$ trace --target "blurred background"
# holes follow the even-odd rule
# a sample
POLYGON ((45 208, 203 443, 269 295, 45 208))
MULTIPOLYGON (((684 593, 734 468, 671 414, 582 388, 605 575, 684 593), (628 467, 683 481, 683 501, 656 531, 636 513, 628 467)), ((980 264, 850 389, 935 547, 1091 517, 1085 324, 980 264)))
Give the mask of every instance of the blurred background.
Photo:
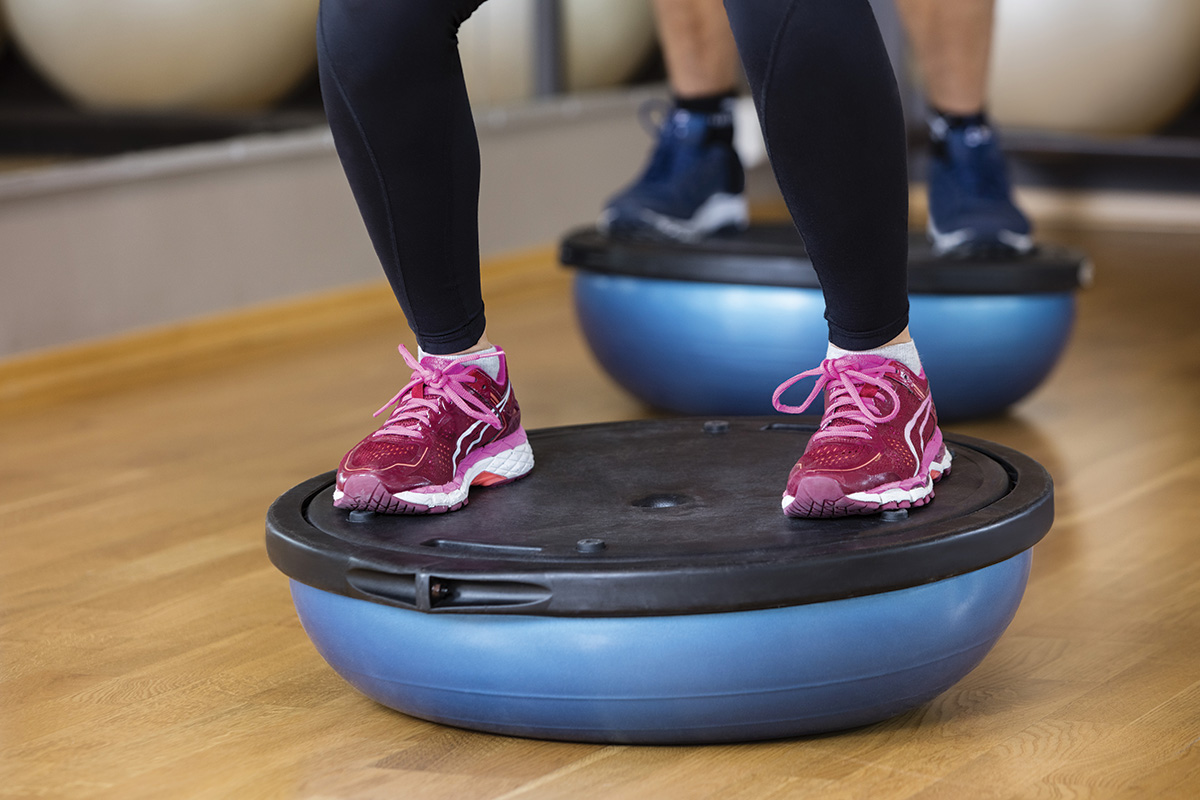
MULTIPOLYGON (((381 278, 324 124, 315 70, 314 0, 0 0, 0 358, 381 278)), ((1193 0, 998 0, 990 111, 1002 129, 1021 203, 1038 223, 1150 230, 1200 230, 1200 4, 1193 0)), ((636 120, 640 104, 667 93, 651 7, 645 0, 492 0, 466 22, 459 41, 482 148, 481 239, 484 257, 552 244, 568 228, 593 221, 605 198, 636 173, 651 142, 636 120)), ((875 2, 907 103, 914 184, 921 182, 924 109, 891 0, 875 2)), ((750 134, 738 142, 751 173, 750 200, 763 205, 778 201, 758 140, 750 134)))

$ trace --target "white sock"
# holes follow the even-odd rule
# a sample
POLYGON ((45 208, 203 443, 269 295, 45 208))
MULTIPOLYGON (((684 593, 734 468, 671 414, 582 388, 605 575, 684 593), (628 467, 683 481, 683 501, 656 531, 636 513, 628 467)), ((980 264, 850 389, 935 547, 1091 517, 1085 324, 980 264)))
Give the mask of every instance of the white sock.
POLYGON ((498 380, 500 369, 500 360, 499 351, 493 346, 488 349, 464 354, 444 356, 429 354, 418 346, 418 361, 423 361, 427 356, 443 360, 464 363, 474 363, 494 380, 498 380))
POLYGON ((922 374, 922 366, 914 341, 907 342, 884 346, 864 351, 848 351, 838 347, 832 343, 828 345, 826 359, 834 359, 849 355, 878 355, 901 362, 917 375, 922 374))

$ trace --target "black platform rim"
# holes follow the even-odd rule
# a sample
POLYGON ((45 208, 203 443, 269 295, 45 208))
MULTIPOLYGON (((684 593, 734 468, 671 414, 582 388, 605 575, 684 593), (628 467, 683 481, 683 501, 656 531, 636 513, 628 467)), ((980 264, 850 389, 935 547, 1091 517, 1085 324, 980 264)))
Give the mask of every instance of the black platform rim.
MULTIPOLYGON (((268 510, 266 544, 270 560, 288 577, 322 590, 379 603, 434 613, 518 614, 571 617, 646 616, 730 612, 808 604, 888 592, 943 580, 999 563, 1027 550, 1043 538, 1053 522, 1053 483, 1047 471, 1032 458, 1002 445, 967 436, 947 435, 946 442, 954 448, 968 448, 999 463, 1009 477, 1009 491, 990 504, 930 531, 932 538, 912 546, 839 557, 835 563, 818 558, 807 561, 690 569, 683 574, 657 563, 653 568, 604 570, 589 562, 518 564, 512 558, 475 556, 454 568, 405 568, 356 555, 343 541, 315 530, 306 519, 307 504, 333 484, 334 471, 315 476, 281 495, 268 510), (472 605, 438 605, 437 592, 447 585, 486 598, 472 605)), ((531 440, 603 427, 617 428, 647 421, 551 427, 530 432, 531 440)), ((731 418, 758 424, 779 425, 778 417, 731 418)), ((683 418, 669 422, 703 425, 703 418, 683 418)))
MULTIPOLYGON (((694 243, 609 238, 591 226, 570 231, 560 243, 559 256, 562 265, 590 273, 665 280, 818 289, 821 285, 797 234, 794 245, 752 243, 748 248, 744 233, 715 237, 694 243)), ((1088 258, 1080 251, 1050 243, 1041 243, 1029 256, 968 260, 934 257, 924 234, 914 233, 910 237, 909 291, 918 294, 1014 295, 1068 293, 1091 284, 1092 267, 1088 258)), ((753 226, 752 231, 793 231, 789 222, 753 226)))

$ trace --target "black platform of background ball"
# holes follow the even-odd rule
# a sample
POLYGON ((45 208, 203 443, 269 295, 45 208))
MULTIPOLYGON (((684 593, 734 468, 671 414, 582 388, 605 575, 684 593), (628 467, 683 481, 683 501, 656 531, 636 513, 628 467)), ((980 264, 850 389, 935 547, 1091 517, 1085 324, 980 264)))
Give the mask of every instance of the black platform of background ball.
POLYGON ((750 609, 823 601, 917 585, 993 564, 1030 548, 1050 528, 1050 479, 1038 464, 1013 450, 963 437, 948 437, 955 457, 951 474, 938 485, 935 502, 909 513, 826 520, 791 520, 780 513, 781 484, 814 428, 764 419, 743 419, 720 423, 721 432, 704 432, 701 420, 641 422, 534 431, 530 436, 538 465, 529 477, 501 489, 473 491, 467 512, 421 518, 346 513, 331 506, 332 474, 316 477, 284 495, 270 510, 267 547, 274 563, 288 576, 325 591, 428 611, 567 615, 657 615, 750 609))
MULTIPOLYGON (((715 236, 693 243, 634 240, 605 236, 592 229, 575 230, 561 242, 561 261, 574 269, 574 302, 581 330, 598 362, 620 385, 648 404, 681 415, 753 415, 771 412, 773 390, 790 377, 823 361, 828 335, 823 294, 804 245, 790 223, 756 225, 741 233, 715 236)), ((1025 256, 935 257, 923 234, 911 235, 908 268, 910 328, 933 388, 939 415, 945 421, 998 414, 1024 398, 1046 379, 1066 347, 1074 321, 1077 290, 1090 281, 1090 263, 1081 252, 1044 242, 1025 256)))
MULTIPOLYGON (((570 232, 560 244, 561 263, 597 272, 661 279, 805 288, 821 287, 803 242, 791 223, 757 224, 742 232, 716 235, 695 243, 611 238, 590 227, 570 232)), ((918 294, 998 294, 1072 291, 1091 282, 1091 267, 1086 255, 1076 249, 1041 242, 1032 253, 1024 256, 982 256, 970 259, 937 257, 924 234, 913 232, 909 244, 909 291, 918 294)))

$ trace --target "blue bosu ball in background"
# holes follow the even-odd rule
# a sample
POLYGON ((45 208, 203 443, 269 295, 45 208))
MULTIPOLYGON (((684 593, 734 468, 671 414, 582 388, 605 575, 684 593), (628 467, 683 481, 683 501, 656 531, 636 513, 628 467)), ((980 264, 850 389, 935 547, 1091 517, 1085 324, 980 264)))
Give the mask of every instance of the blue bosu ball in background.
MULTIPOLYGON (((772 393, 782 381, 823 361, 828 336, 821 291, 798 236, 788 225, 753 227, 746 233, 689 244, 610 240, 589 229, 567 236, 562 247, 563 263, 575 267, 574 296, 580 326, 597 360, 620 385, 650 405, 680 414, 770 414, 772 393)), ((1088 280, 1088 261, 1077 252, 1047 245, 1021 259, 969 261, 934 259, 922 237, 914 237, 910 250, 910 323, 942 420, 973 418, 997 414, 1027 396, 1047 377, 1066 347, 1074 319, 1076 290, 1088 280)), ((795 404, 804 397, 800 386, 785 401, 795 404)))

